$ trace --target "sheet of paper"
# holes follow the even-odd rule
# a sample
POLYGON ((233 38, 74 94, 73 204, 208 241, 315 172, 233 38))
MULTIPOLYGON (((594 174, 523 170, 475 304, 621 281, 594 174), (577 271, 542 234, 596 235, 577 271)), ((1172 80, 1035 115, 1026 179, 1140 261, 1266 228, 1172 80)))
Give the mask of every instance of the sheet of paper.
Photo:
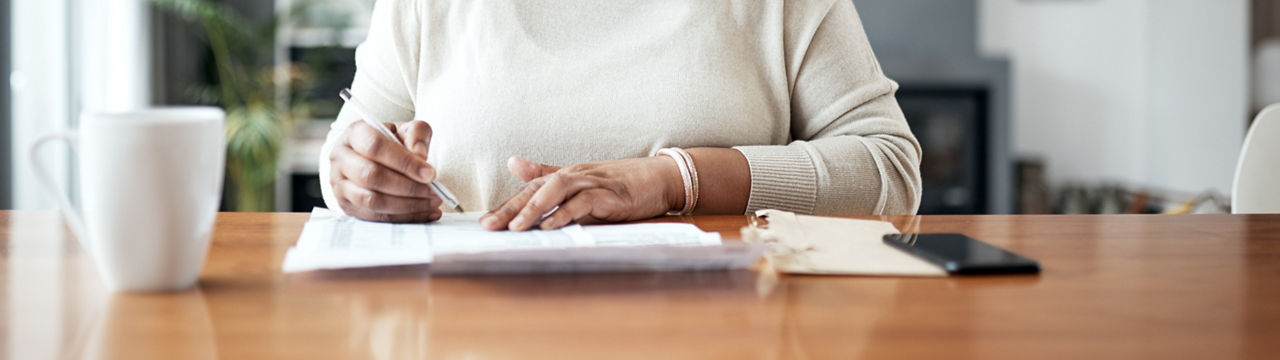
POLYGON ((329 269, 432 263, 432 272, 476 273, 667 270, 739 268, 749 266, 760 253, 760 247, 741 244, 722 245, 718 234, 705 232, 690 224, 672 223, 585 226, 575 225, 552 231, 498 232, 484 230, 478 223, 479 213, 455 214, 446 213, 439 221, 428 224, 393 224, 365 222, 317 207, 303 230, 296 245, 286 255, 282 270, 289 272, 329 269))

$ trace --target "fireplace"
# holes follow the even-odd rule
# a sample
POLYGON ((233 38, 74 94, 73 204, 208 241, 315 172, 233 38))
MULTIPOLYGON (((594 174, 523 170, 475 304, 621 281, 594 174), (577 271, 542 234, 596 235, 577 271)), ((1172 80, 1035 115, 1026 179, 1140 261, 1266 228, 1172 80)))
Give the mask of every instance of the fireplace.
POLYGON ((921 167, 923 191, 920 214, 980 214, 990 212, 988 201, 988 155, 990 140, 988 101, 989 91, 983 86, 947 85, 910 85, 904 84, 897 94, 898 101, 913 132, 920 142, 923 152, 921 167))

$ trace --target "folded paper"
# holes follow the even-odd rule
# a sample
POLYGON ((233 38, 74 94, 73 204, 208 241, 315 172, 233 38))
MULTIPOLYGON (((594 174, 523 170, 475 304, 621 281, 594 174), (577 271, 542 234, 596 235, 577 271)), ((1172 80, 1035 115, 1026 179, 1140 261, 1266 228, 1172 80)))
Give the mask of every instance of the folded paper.
POLYGON ((890 222, 800 215, 778 210, 761 210, 756 213, 757 221, 742 229, 742 236, 745 242, 770 245, 765 257, 776 270, 784 273, 898 276, 946 276, 946 272, 939 267, 883 243, 883 235, 900 233, 890 222))

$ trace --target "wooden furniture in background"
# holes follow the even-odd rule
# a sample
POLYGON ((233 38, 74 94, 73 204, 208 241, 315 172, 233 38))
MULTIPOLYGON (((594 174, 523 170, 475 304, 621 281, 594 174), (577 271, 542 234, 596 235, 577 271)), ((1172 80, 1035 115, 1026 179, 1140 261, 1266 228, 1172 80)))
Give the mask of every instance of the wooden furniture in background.
MULTIPOLYGON (((1044 270, 1040 276, 909 278, 791 276, 749 271, 725 272, 430 277, 423 266, 293 275, 279 272, 284 251, 293 244, 308 215, 280 213, 220 213, 215 238, 198 288, 183 293, 114 295, 106 291, 90 261, 52 212, 0 212, 0 357, 20 359, 71 357, 168 358, 729 358, 734 359, 773 358, 1268 358, 1280 353, 1280 215, 1102 216, 929 216, 888 218, 906 231, 959 232, 1040 260, 1044 270)), ((667 221, 689 221, 735 241, 745 216, 663 218, 667 221)))

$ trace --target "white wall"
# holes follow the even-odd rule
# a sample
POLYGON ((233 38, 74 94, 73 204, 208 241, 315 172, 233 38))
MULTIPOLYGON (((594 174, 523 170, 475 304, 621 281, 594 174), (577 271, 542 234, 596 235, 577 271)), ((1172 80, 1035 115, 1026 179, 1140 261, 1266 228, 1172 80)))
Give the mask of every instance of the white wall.
POLYGON ((1244 0, 1149 0, 1159 5, 1149 6, 1151 17, 1148 29, 1153 36, 1149 49, 1149 112, 1146 129, 1150 132, 1148 145, 1154 152, 1146 154, 1149 165, 1146 175, 1152 183, 1175 189, 1193 190, 1213 186, 1229 195, 1249 115, 1249 68, 1249 3, 1244 0))
POLYGON ((1140 2, 1128 0, 1099 0, 1086 2, 1052 2, 1027 5, 1020 3, 1013 13, 1012 36, 1009 40, 1013 87, 1012 146, 1014 154, 1031 154, 1043 157, 1048 163, 1051 179, 1086 178, 1120 179, 1139 182, 1139 145, 1128 141, 1135 133, 1143 115, 1143 31, 1140 19, 1145 15, 1140 2))
POLYGON ((1121 0, 1053 1, 982 0, 980 49, 987 54, 1007 54, 1013 65, 1012 147, 1015 154, 1039 156, 1047 162, 1050 180, 1056 183, 1112 181, 1195 193, 1212 187, 1229 192, 1234 160, 1242 141, 1247 113, 1247 0, 1121 0))

